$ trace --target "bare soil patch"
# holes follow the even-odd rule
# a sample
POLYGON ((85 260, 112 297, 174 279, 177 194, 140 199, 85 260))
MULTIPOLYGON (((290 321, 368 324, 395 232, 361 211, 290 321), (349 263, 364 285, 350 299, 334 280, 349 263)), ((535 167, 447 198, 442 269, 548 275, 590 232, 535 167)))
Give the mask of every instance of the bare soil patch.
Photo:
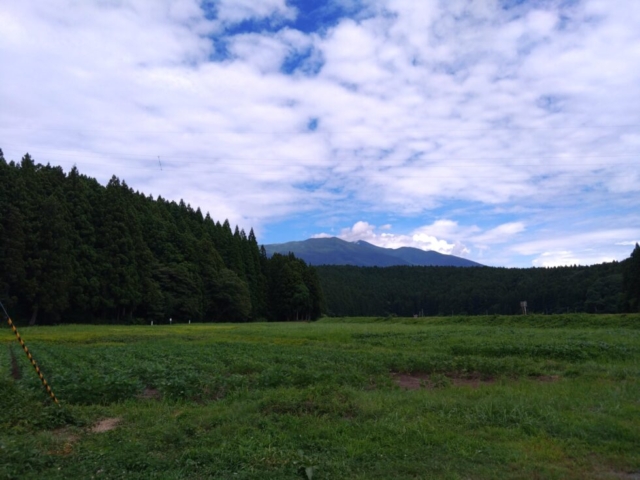
POLYGON ((454 376, 450 377, 453 385, 456 386, 470 386, 476 388, 485 385, 490 385, 496 383, 496 378, 492 377, 481 376, 480 374, 473 374, 468 377, 456 377, 454 376))
POLYGON ((640 480, 640 471, 636 472, 632 472, 630 473, 624 472, 611 472, 607 474, 607 478, 611 478, 623 480, 640 480))
POLYGON ((115 429, 121 421, 122 419, 118 417, 114 418, 104 419, 96 423, 91 429, 91 433, 103 433, 115 429))
POLYGON ((65 426, 64 428, 57 429, 52 432, 55 439, 61 443, 58 448, 50 450, 47 453, 51 455, 66 456, 70 455, 73 451, 73 445, 81 438, 76 434, 68 430, 65 426))
POLYGON ((429 374, 422 374, 418 373, 410 374, 393 373, 392 376, 395 383, 402 388, 409 390, 416 390, 421 388, 424 386, 424 382, 428 382, 429 378, 429 374))
POLYGON ((463 375, 457 373, 437 374, 430 374, 415 372, 413 373, 392 373, 393 381, 399 386, 407 390, 417 390, 422 388, 431 389, 450 385, 458 387, 467 386, 477 388, 481 386, 494 384, 496 380, 492 377, 483 376, 478 373, 471 373, 463 375))
MULTIPOLYGON (((423 388, 429 389, 440 388, 446 386, 462 387, 466 386, 476 388, 482 386, 496 384, 495 377, 483 375, 477 372, 465 373, 452 372, 443 374, 431 374, 416 372, 412 373, 392 373, 391 375, 395 384, 404 389, 409 390, 417 390, 423 388)), ((562 378, 558 375, 541 375, 530 377, 534 380, 544 383, 551 383, 559 381, 562 378)))
POLYGON ((72 443, 76 442, 80 438, 77 434, 70 431, 67 427, 63 427, 52 431, 53 436, 58 440, 65 442, 72 443))
POLYGON ((73 444, 70 442, 66 442, 58 449, 48 450, 47 453, 49 455, 63 456, 67 456, 73 453, 73 444))

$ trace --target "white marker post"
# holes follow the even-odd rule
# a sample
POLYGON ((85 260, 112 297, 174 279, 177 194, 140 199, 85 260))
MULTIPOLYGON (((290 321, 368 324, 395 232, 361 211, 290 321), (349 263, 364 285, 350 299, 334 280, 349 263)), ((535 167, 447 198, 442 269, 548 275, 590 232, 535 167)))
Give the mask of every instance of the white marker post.
POLYGON ((520 304, 522 311, 523 314, 526 315, 527 315, 527 302, 525 301, 521 301, 520 304))
POLYGON ((172 324, 172 318, 169 319, 170 325, 172 324))

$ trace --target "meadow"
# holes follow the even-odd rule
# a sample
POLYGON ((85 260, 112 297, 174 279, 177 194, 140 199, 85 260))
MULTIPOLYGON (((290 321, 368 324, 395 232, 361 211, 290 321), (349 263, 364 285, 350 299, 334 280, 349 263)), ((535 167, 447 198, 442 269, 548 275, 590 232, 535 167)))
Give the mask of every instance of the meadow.
POLYGON ((558 478, 639 479, 640 471, 640 315, 533 315, 524 317, 356 318, 327 318, 311 323, 204 324, 151 326, 92 326, 22 327, 20 331, 62 405, 53 405, 8 327, 0 329, 0 478, 318 479, 428 479, 558 478))

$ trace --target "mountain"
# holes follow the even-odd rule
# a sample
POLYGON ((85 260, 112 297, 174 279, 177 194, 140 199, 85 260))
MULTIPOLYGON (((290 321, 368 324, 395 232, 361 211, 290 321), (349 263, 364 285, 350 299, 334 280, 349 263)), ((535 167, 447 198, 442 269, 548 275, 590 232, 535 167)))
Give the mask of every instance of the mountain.
POLYGON ((279 244, 264 245, 269 257, 275 253, 286 254, 292 252, 297 257, 312 265, 347 265, 371 267, 372 266, 383 267, 404 265, 409 266, 456 266, 461 267, 482 266, 481 264, 462 258, 433 251, 426 251, 409 247, 403 247, 396 249, 382 248, 361 240, 356 242, 349 242, 334 237, 330 238, 314 238, 303 241, 296 241, 279 244))

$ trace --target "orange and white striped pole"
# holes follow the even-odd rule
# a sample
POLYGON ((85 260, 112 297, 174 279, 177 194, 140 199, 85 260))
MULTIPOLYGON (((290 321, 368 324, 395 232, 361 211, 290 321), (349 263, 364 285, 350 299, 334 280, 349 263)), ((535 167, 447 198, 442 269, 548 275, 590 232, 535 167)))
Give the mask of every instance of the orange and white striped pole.
POLYGON ((60 405, 56 397, 51 388, 44 377, 37 363, 28 349, 26 345, 22 339, 13 322, 7 313, 3 306, 2 306, 7 318, 7 322, 12 329, 17 339, 31 363, 34 368, 47 392, 53 401, 58 405, 60 405))

